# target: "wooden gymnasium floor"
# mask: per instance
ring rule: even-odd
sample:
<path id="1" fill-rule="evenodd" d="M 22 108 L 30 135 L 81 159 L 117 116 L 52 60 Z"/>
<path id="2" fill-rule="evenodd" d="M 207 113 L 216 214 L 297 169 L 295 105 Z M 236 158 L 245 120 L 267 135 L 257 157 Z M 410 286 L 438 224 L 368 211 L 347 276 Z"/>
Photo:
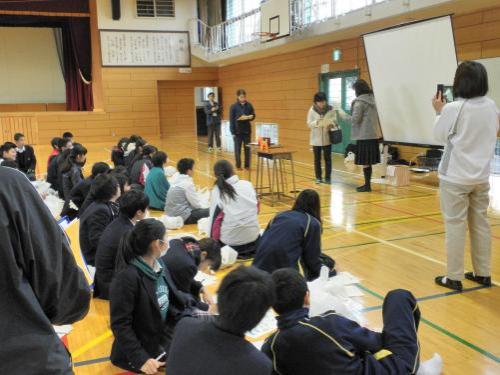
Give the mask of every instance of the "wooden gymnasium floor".
<path id="1" fill-rule="evenodd" d="M 500 277 L 500 176 L 494 182 L 496 210 L 490 210 L 493 239 L 493 276 L 496 286 L 488 290 L 468 281 L 464 282 L 464 292 L 459 294 L 437 286 L 433 282 L 434 276 L 443 274 L 445 267 L 444 232 L 436 185 L 414 182 L 411 186 L 398 188 L 376 184 L 373 193 L 363 195 L 353 191 L 360 182 L 360 176 L 345 171 L 340 156 L 334 159 L 333 186 L 314 185 L 311 159 L 295 164 L 298 189 L 313 188 L 320 193 L 322 200 L 322 213 L 325 225 L 322 240 L 323 250 L 337 261 L 338 269 L 350 272 L 361 279 L 360 287 L 366 295 L 362 298 L 369 327 L 376 329 L 381 328 L 381 306 L 383 297 L 390 289 L 403 288 L 411 290 L 419 300 L 423 318 L 419 330 L 423 361 L 437 352 L 444 358 L 444 374 L 500 374 L 500 291 L 499 287 Z M 118 374 L 124 372 L 109 363 L 112 335 L 109 329 L 108 302 L 93 299 L 88 317 L 73 326 L 73 330 L 66 339 L 75 363 L 75 372 L 80 375 L 93 374 Z M 150 142 L 167 152 L 172 163 L 183 157 L 196 158 L 196 183 L 202 186 L 212 186 L 212 167 L 218 156 L 206 153 L 206 145 L 191 139 Z M 89 151 L 86 171 L 90 170 L 93 161 L 109 160 L 109 144 L 87 144 Z M 275 213 L 291 208 L 289 204 L 280 204 L 272 207 L 264 203 L 259 218 L 263 228 Z M 75 250 L 78 246 L 78 227 L 68 229 Z M 197 232 L 196 226 L 187 226 L 181 232 Z M 466 255 L 466 268 L 471 269 L 471 261 Z M 47 155 L 48 149 L 42 147 L 39 155 Z M 232 161 L 232 155 L 226 155 Z"/>

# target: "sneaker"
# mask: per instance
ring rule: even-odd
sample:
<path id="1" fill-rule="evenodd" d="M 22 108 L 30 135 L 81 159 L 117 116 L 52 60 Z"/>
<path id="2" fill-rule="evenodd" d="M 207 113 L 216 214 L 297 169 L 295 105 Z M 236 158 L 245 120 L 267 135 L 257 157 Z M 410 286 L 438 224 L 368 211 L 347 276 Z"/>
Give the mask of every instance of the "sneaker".
<path id="1" fill-rule="evenodd" d="M 323 182 L 322 179 L 316 179 L 315 182 L 317 184 L 321 184 Z"/>
<path id="2" fill-rule="evenodd" d="M 466 279 L 470 280 L 485 286 L 490 287 L 492 286 L 491 279 L 491 277 L 479 276 L 477 276 L 473 273 L 475 272 L 468 272 L 464 275 Z"/>
<path id="3" fill-rule="evenodd" d="M 362 186 L 361 186 L 357 188 L 356 189 L 357 192 L 371 192 L 372 190 L 371 191 L 371 186 L 364 185 Z"/>
<path id="4" fill-rule="evenodd" d="M 209 147 L 208 150 L 208 152 L 213 152 L 214 149 L 211 147 Z"/>
<path id="5" fill-rule="evenodd" d="M 331 179 L 325 179 L 324 183 L 330 185 L 331 185 Z"/>
<path id="6" fill-rule="evenodd" d="M 435 278 L 435 283 L 441 286 L 454 290 L 459 291 L 461 292 L 463 288 L 462 283 L 461 281 L 453 280 L 450 279 L 445 276 L 439 276 Z"/>

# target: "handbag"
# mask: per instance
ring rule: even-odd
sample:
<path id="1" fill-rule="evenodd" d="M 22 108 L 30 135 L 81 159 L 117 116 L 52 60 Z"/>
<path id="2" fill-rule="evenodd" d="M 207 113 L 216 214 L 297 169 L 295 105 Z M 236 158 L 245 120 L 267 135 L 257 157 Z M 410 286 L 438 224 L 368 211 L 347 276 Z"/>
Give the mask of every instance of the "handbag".
<path id="1" fill-rule="evenodd" d="M 330 130 L 329 134 L 330 138 L 330 143 L 335 145 L 341 143 L 342 143 L 343 138 L 342 135 L 342 131 L 339 126 L 337 129 L 334 129 Z"/>

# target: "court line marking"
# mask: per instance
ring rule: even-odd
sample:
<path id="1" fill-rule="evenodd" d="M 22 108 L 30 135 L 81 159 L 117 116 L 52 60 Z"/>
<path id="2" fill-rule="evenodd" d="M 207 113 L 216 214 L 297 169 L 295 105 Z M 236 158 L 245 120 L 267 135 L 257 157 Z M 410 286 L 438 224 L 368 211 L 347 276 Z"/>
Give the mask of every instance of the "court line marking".
<path id="1" fill-rule="evenodd" d="M 110 361 L 110 357 L 108 356 L 109 357 L 104 357 L 87 360 L 73 363 L 74 367 L 86 366 L 94 364 L 102 363 Z"/>
<path id="2" fill-rule="evenodd" d="M 100 344 L 100 343 L 113 336 L 112 332 L 108 329 L 107 331 L 91 340 L 76 350 L 71 352 L 72 354 L 72 358 L 74 359 L 79 357 L 94 347 Z"/>
<path id="3" fill-rule="evenodd" d="M 477 352 L 489 358 L 498 363 L 500 363 L 500 357 L 499 357 L 488 351 L 466 340 L 442 327 L 437 324 L 432 322 L 425 318 L 421 317 L 421 322 L 425 323 L 430 327 L 438 331 L 452 339 Z M 384 297 L 376 292 L 360 284 L 357 284 L 359 288 L 377 298 L 384 301 Z"/>

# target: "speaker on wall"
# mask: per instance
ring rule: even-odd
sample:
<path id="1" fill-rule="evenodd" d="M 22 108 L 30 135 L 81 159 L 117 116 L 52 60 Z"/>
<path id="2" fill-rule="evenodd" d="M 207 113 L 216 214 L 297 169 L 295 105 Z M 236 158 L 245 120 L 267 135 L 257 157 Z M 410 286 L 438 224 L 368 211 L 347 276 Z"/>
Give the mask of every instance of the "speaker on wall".
<path id="1" fill-rule="evenodd" d="M 112 12 L 112 19 L 115 20 L 119 20 L 121 16 L 121 7 L 120 0 L 111 0 Z"/>

